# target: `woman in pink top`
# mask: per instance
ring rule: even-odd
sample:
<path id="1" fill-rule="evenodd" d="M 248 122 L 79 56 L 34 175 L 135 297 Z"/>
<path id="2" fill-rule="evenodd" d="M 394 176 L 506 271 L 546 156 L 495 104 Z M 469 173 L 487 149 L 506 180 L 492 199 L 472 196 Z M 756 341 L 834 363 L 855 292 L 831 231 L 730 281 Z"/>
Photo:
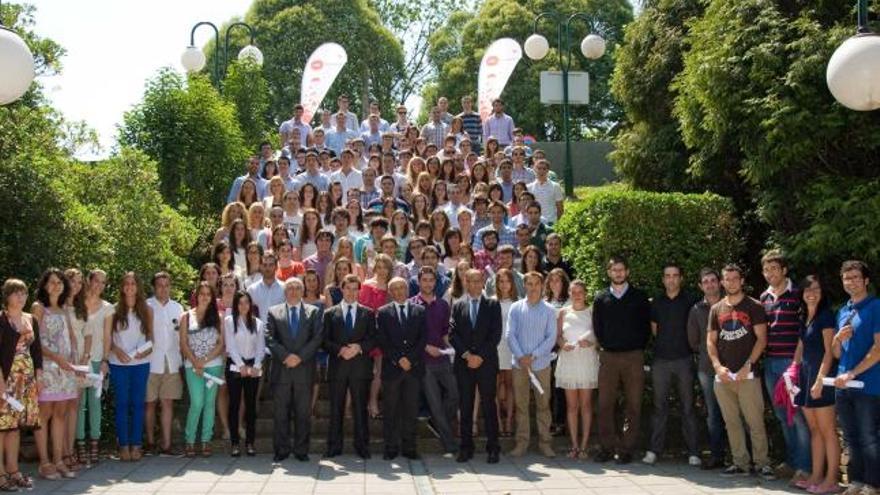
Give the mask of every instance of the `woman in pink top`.
<path id="1" fill-rule="evenodd" d="M 388 294 L 387 285 L 393 269 L 393 263 L 390 257 L 384 254 L 378 254 L 374 262 L 373 276 L 364 282 L 361 287 L 358 299 L 358 303 L 371 309 L 374 313 L 382 306 L 388 302 Z M 378 418 L 380 414 L 378 400 L 381 387 L 381 367 L 382 357 L 381 350 L 377 347 L 370 352 L 373 359 L 373 379 L 371 385 L 368 406 L 369 415 L 373 418 Z"/>

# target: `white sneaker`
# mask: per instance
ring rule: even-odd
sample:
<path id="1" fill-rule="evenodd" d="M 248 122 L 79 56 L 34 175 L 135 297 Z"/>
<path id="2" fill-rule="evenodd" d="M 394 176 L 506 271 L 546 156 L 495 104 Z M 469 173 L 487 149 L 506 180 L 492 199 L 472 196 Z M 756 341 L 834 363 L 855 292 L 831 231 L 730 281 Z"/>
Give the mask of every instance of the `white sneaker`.
<path id="1" fill-rule="evenodd" d="M 646 453 L 643 459 L 642 460 L 643 463 L 650 465 L 654 465 L 657 459 L 657 455 L 654 452 L 650 451 L 646 451 Z"/>
<path id="2" fill-rule="evenodd" d="M 688 462 L 690 466 L 698 467 L 702 465 L 702 463 L 701 458 L 695 455 L 691 455 L 688 459 Z"/>

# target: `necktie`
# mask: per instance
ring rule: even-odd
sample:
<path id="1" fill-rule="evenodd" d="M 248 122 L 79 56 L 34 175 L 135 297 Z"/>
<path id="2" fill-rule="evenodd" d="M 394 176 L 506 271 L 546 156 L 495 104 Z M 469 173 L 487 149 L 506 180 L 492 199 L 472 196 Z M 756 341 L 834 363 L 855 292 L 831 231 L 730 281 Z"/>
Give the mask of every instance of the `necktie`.
<path id="1" fill-rule="evenodd" d="M 354 325 L 353 306 L 349 305 L 346 313 L 345 322 L 346 335 L 350 337 L 353 331 Z"/>
<path id="2" fill-rule="evenodd" d="M 298 334 L 299 326 L 299 315 L 294 306 L 289 309 L 289 326 L 290 334 L 292 339 L 296 339 Z"/>
<path id="3" fill-rule="evenodd" d="M 397 304 L 397 310 L 399 323 L 401 327 L 402 328 L 403 328 L 404 322 L 404 306 L 399 304 Z"/>
<path id="4" fill-rule="evenodd" d="M 478 308 L 478 299 L 471 299 L 471 306 L 470 317 L 472 328 L 476 328 L 476 324 Z"/>

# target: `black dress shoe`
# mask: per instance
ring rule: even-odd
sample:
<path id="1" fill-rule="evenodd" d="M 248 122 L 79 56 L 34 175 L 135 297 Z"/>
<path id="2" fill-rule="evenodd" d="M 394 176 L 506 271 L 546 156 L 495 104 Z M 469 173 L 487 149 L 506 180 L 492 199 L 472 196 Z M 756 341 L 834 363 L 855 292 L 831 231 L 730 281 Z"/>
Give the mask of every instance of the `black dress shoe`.
<path id="1" fill-rule="evenodd" d="M 356 449 L 356 455 L 361 458 L 365 460 L 371 458 L 371 454 L 368 450 Z"/>
<path id="2" fill-rule="evenodd" d="M 611 452 L 604 450 L 600 450 L 594 457 L 595 462 L 603 463 L 607 462 L 611 460 L 613 456 L 612 456 Z"/>
<path id="3" fill-rule="evenodd" d="M 334 458 L 342 454 L 341 453 L 341 452 L 337 450 L 332 450 L 334 451 L 328 451 L 324 454 L 323 458 Z"/>
<path id="4" fill-rule="evenodd" d="M 725 467 L 724 460 L 715 458 L 711 458 L 703 461 L 701 465 L 701 470 L 711 470 L 720 469 Z"/>
<path id="5" fill-rule="evenodd" d="M 457 463 L 462 463 L 467 462 L 472 459 L 473 455 L 473 453 L 469 451 L 465 450 L 460 450 L 456 459 Z"/>
<path id="6" fill-rule="evenodd" d="M 616 462 L 618 464 L 628 464 L 632 462 L 632 455 L 628 453 L 622 453 L 617 455 Z"/>
<path id="7" fill-rule="evenodd" d="M 393 460 L 398 456 L 398 452 L 394 452 L 386 451 L 383 455 L 383 460 Z"/>
<path id="8" fill-rule="evenodd" d="M 421 456 L 416 452 L 414 451 L 410 451 L 412 452 L 405 452 L 401 455 L 404 457 L 410 460 L 420 460 Z"/>
<path id="9" fill-rule="evenodd" d="M 295 454 L 294 456 L 297 461 L 304 462 L 308 462 L 309 460 L 309 456 L 306 454 Z"/>
<path id="10" fill-rule="evenodd" d="M 279 453 L 276 453 L 273 457 L 273 462 L 279 463 L 282 462 L 288 458 L 290 454 L 288 453 L 283 454 Z"/>
<path id="11" fill-rule="evenodd" d="M 489 452 L 487 456 L 487 463 L 490 464 L 497 464 L 499 461 L 499 453 L 496 451 L 492 452 Z"/>

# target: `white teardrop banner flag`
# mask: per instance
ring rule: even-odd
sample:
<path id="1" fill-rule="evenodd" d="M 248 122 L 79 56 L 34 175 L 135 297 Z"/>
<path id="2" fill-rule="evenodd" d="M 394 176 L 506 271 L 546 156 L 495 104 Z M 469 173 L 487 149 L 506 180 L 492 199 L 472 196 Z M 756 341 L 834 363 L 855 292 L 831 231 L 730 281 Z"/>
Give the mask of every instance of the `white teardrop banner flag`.
<path id="1" fill-rule="evenodd" d="M 518 62 L 522 57 L 522 50 L 518 42 L 510 38 L 502 38 L 493 42 L 485 52 L 480 65 L 478 80 L 478 108 L 482 120 L 486 121 L 492 113 L 492 101 L 500 96 Z"/>
<path id="2" fill-rule="evenodd" d="M 309 58 L 305 66 L 301 86 L 301 102 L 304 108 L 303 122 L 310 122 L 333 83 L 347 61 L 347 54 L 344 48 L 336 43 L 325 43 L 316 48 Z"/>

